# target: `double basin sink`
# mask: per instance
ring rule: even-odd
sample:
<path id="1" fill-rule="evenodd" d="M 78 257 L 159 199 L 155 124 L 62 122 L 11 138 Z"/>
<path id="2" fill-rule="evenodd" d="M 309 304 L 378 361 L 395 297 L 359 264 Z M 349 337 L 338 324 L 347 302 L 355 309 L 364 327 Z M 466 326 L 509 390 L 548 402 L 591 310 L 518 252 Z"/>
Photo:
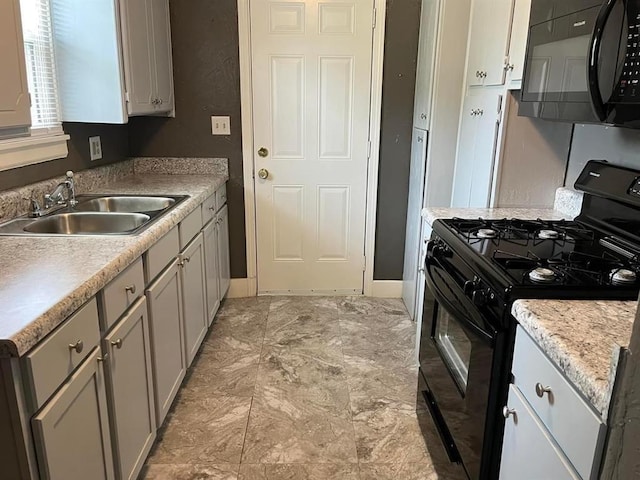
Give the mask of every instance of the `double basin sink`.
<path id="1" fill-rule="evenodd" d="M 148 227 L 155 220 L 175 207 L 188 196 L 148 196 L 126 195 L 82 195 L 77 197 L 77 205 L 73 207 L 63 207 L 52 211 L 48 215 L 37 218 L 31 218 L 26 216 L 20 217 L 0 225 L 0 235 L 126 235 L 139 233 Z"/>

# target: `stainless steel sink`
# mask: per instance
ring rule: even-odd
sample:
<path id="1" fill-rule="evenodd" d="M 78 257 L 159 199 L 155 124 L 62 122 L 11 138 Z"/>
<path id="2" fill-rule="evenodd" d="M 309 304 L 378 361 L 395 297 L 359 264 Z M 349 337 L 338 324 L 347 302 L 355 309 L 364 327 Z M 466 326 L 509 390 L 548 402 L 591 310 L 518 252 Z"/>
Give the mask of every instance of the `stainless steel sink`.
<path id="1" fill-rule="evenodd" d="M 113 213 L 79 212 L 77 213 L 63 213 L 54 215 L 36 220 L 24 227 L 24 231 L 31 233 L 44 234 L 83 235 L 106 234 L 119 234 L 128 233 L 138 228 L 150 220 L 148 215 L 137 213 Z"/>
<path id="2" fill-rule="evenodd" d="M 176 199 L 168 197 L 144 196 L 102 196 L 104 197 L 91 198 L 84 200 L 80 197 L 79 202 L 74 208 L 75 211 L 84 212 L 109 212 L 132 213 L 145 213 L 161 211 L 170 207 L 176 203 Z"/>
<path id="3" fill-rule="evenodd" d="M 14 219 L 0 225 L 0 236 L 81 235 L 127 235 L 138 234 L 147 228 L 155 221 L 187 199 L 187 195 L 180 196 L 168 195 L 159 196 L 143 195 L 118 195 L 103 194 L 99 195 L 80 195 L 76 197 L 78 204 L 73 207 L 62 206 L 39 218 L 30 218 L 26 215 Z"/>

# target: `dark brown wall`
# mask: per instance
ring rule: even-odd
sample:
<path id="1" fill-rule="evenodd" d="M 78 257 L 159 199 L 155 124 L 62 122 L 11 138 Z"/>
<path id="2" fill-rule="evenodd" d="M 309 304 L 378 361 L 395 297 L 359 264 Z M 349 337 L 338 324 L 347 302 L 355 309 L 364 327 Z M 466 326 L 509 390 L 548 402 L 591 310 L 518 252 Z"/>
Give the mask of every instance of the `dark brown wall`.
<path id="1" fill-rule="evenodd" d="M 233 278 L 246 277 L 246 261 L 240 105 L 237 14 L 237 0 L 170 0 L 176 110 L 176 117 L 171 119 L 143 117 L 131 119 L 129 128 L 131 156 L 151 156 L 222 157 L 229 159 L 230 178 L 227 191 L 229 207 L 231 258 L 231 274 Z M 212 136 L 210 115 L 229 115 L 232 135 L 228 136 Z"/>
<path id="2" fill-rule="evenodd" d="M 88 124 L 76 123 L 63 123 L 64 131 L 72 137 L 68 143 L 69 156 L 64 159 L 56 160 L 0 172 L 0 191 L 47 179 L 64 173 L 68 170 L 80 170 L 116 162 L 126 159 L 129 153 L 127 125 Z M 96 161 L 90 162 L 88 138 L 96 135 L 101 136 L 103 159 Z"/>
<path id="3" fill-rule="evenodd" d="M 376 240 L 374 267 L 374 280 L 402 280 L 411 145 L 417 50 L 419 32 L 420 0 L 387 0 L 387 18 L 386 23 L 381 132 Z"/>
<path id="4" fill-rule="evenodd" d="M 170 0 L 176 101 L 176 119 L 140 117 L 130 120 L 130 153 L 134 156 L 213 156 L 229 158 L 230 179 L 229 189 L 231 259 L 232 278 L 246 277 L 246 265 L 239 78 L 237 18 L 237 0 Z M 388 0 L 388 17 L 383 95 L 383 124 L 380 172 L 378 224 L 375 270 L 375 279 L 402 279 L 402 271 L 409 168 L 415 70 L 420 10 L 420 0 Z M 232 136 L 211 136 L 210 115 L 230 115 Z"/>

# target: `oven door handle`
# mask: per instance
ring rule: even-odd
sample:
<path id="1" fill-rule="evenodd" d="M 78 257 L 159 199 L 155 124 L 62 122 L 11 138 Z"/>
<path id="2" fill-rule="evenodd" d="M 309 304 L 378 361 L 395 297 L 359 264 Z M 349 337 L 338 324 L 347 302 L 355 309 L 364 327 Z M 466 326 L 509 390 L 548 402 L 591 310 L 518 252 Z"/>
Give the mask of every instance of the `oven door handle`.
<path id="1" fill-rule="evenodd" d="M 612 12 L 615 5 L 619 0 L 606 0 L 599 14 L 595 24 L 589 48 L 588 61 L 588 78 L 589 92 L 596 115 L 602 122 L 606 117 L 606 112 L 605 105 L 600 92 L 600 84 L 598 76 L 598 65 L 600 61 L 600 48 L 606 24 Z"/>
<path id="2" fill-rule="evenodd" d="M 481 315 L 477 313 L 477 309 L 465 296 L 461 288 L 457 285 L 437 259 L 433 257 L 428 257 L 426 263 L 426 278 L 427 284 L 437 301 L 442 304 L 445 308 L 455 315 L 456 319 L 466 327 L 470 329 L 488 343 L 492 343 L 497 332 L 492 327 L 490 332 L 486 327 L 486 323 L 481 319 Z M 466 312 L 455 305 L 438 285 L 434 272 L 432 271 L 434 267 L 442 271 L 448 277 L 452 280 L 444 282 L 458 301 L 470 307 Z"/>

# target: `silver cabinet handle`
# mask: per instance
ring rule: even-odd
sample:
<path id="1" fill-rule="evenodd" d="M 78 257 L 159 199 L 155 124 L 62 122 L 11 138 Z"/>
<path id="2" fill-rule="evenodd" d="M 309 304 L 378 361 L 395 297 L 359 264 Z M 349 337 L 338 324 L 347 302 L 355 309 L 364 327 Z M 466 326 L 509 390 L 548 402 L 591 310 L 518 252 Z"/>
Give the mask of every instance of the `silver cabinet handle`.
<path id="1" fill-rule="evenodd" d="M 75 350 L 76 353 L 80 353 L 82 352 L 84 347 L 83 342 L 82 340 L 78 340 L 77 342 L 73 344 L 69 344 L 68 346 L 70 350 Z"/>
<path id="2" fill-rule="evenodd" d="M 421 113 L 420 118 L 423 119 L 423 120 L 427 118 L 427 115 L 425 113 Z"/>
<path id="3" fill-rule="evenodd" d="M 423 137 L 418 137 L 417 140 L 420 144 L 421 143 L 423 142 Z"/>
<path id="4" fill-rule="evenodd" d="M 134 283 L 133 285 L 132 285 L 125 287 L 125 291 L 128 292 L 132 293 L 130 294 L 135 294 L 136 292 L 136 287 Z"/>
<path id="5" fill-rule="evenodd" d="M 97 358 L 97 361 L 100 362 L 104 362 L 108 359 L 109 355 L 108 353 L 107 353 L 102 356 Z"/>
<path id="6" fill-rule="evenodd" d="M 207 208 L 211 211 L 215 211 L 215 207 L 213 206 L 211 206 Z"/>
<path id="7" fill-rule="evenodd" d="M 185 263 L 189 263 L 190 259 L 189 257 L 184 257 L 178 264 L 179 266 L 183 267 L 187 264 Z"/>
<path id="8" fill-rule="evenodd" d="M 515 409 L 511 409 L 507 406 L 504 406 L 502 412 L 504 418 L 507 419 L 512 415 L 516 416 L 516 411 Z"/>
<path id="9" fill-rule="evenodd" d="M 117 347 L 115 348 L 121 349 L 123 343 L 121 338 L 118 339 L 110 342 L 112 346 Z"/>
<path id="10" fill-rule="evenodd" d="M 543 398 L 543 397 L 545 393 L 549 394 L 552 392 L 551 387 L 547 386 L 544 386 L 540 383 L 536 383 L 535 388 L 536 394 L 539 398 Z"/>
<path id="11" fill-rule="evenodd" d="M 478 109 L 477 112 L 478 115 L 482 116 L 484 112 L 482 109 Z"/>

